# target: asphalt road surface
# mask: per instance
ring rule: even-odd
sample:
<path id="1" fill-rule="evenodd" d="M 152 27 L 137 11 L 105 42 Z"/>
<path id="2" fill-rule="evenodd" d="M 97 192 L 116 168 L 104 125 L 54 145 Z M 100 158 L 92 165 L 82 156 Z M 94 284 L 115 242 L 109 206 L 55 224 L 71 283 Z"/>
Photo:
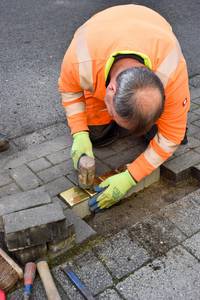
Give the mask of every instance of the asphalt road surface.
<path id="1" fill-rule="evenodd" d="M 187 60 L 190 76 L 200 74 L 200 66 L 199 62 L 200 52 L 200 1 L 171 0 L 149 1 L 134 1 L 82 0 L 75 0 L 71 1 L 65 0 L 0 0 L 0 7 L 0 123 L 0 132 L 6 133 L 11 138 L 26 134 L 47 126 L 64 120 L 65 118 L 60 103 L 60 99 L 57 89 L 57 82 L 61 62 L 66 49 L 76 28 L 96 12 L 108 7 L 120 4 L 136 3 L 145 5 L 159 12 L 171 23 L 178 38 L 182 46 L 183 51 Z"/>

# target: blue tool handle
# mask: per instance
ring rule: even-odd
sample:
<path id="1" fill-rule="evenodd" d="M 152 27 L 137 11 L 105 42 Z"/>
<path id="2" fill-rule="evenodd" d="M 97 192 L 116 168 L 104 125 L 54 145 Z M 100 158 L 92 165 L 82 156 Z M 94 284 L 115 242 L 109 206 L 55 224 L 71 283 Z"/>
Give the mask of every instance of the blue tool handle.
<path id="1" fill-rule="evenodd" d="M 67 268 L 63 268 L 64 273 L 68 276 L 71 281 L 77 288 L 86 300 L 95 300 L 93 296 L 89 290 L 85 285 L 78 277 L 73 271 Z"/>

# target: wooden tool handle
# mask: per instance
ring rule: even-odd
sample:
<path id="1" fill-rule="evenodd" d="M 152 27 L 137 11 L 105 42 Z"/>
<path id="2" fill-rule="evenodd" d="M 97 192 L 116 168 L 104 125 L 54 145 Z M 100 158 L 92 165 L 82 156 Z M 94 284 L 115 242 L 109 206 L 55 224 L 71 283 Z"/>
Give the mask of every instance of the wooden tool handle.
<path id="1" fill-rule="evenodd" d="M 47 295 L 48 300 L 61 300 L 57 289 L 52 276 L 49 269 L 48 265 L 46 261 L 39 261 L 37 264 L 37 269 L 43 284 Z"/>

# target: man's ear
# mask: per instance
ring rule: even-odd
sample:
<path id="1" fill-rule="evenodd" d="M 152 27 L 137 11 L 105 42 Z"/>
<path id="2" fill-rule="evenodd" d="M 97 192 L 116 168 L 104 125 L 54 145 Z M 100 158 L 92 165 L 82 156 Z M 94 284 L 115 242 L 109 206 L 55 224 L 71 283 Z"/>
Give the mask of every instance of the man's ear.
<path id="1" fill-rule="evenodd" d="M 116 83 L 114 82 L 110 82 L 107 88 L 108 88 L 109 92 L 111 92 L 114 96 L 116 92 Z"/>

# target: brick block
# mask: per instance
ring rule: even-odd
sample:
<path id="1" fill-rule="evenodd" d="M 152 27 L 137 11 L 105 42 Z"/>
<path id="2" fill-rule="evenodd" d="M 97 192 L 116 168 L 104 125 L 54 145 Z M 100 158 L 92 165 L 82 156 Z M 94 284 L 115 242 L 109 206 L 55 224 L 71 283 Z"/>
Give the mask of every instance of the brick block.
<path id="1" fill-rule="evenodd" d="M 29 247 L 25 249 L 16 251 L 12 253 L 16 258 L 19 263 L 23 265 L 25 265 L 27 262 L 39 260 L 37 259 L 41 258 L 46 257 L 47 253 L 47 245 L 45 244 L 36 246 L 32 247 Z"/>
<path id="2" fill-rule="evenodd" d="M 97 259 L 92 251 L 88 251 L 76 257 L 72 261 L 67 264 L 62 265 L 63 268 L 69 265 L 72 269 L 77 275 L 85 284 L 92 292 L 94 296 L 102 292 L 107 288 L 113 285 L 112 279 L 110 275 L 102 263 Z M 69 281 L 67 277 L 60 268 L 61 267 L 57 267 L 53 269 L 53 274 L 55 278 L 58 282 L 63 288 L 70 300 L 71 299 L 83 299 L 78 291 L 73 286 Z"/>
<path id="3" fill-rule="evenodd" d="M 27 247 L 39 245 L 43 242 L 46 242 L 55 240 L 64 239 L 68 234 L 67 227 L 68 229 L 68 223 L 59 204 L 53 203 L 17 212 L 12 213 L 4 216 L 3 218 L 5 233 L 5 238 L 8 249 L 11 251 L 19 250 Z"/>
<path id="4" fill-rule="evenodd" d="M 44 158 L 42 158 L 44 157 L 37 159 L 28 163 L 29 168 L 31 168 L 33 172 L 38 172 L 40 171 L 48 168 L 51 167 L 51 163 Z"/>
<path id="5" fill-rule="evenodd" d="M 75 247 L 76 243 L 75 242 L 75 234 L 72 234 L 72 235 L 65 239 L 60 241 L 54 242 L 55 241 L 48 243 L 48 257 L 51 259 L 53 259 L 66 253 L 66 252 L 74 247 Z"/>
<path id="6" fill-rule="evenodd" d="M 190 236 L 200 230 L 200 199 L 199 201 L 200 196 L 200 192 L 198 189 L 198 191 L 191 193 L 188 195 L 172 204 L 169 205 L 161 210 L 160 213 L 162 216 L 166 217 L 178 227 L 185 235 Z"/>
<path id="7" fill-rule="evenodd" d="M 200 180 L 200 164 L 196 165 L 194 167 L 193 166 L 191 171 L 193 176 L 193 177 L 199 180 Z"/>
<path id="8" fill-rule="evenodd" d="M 147 299 L 151 300 L 156 299 L 199 299 L 200 281 L 199 264 L 197 260 L 180 246 L 169 251 L 165 257 L 155 260 L 150 264 L 143 267 L 124 280 L 117 284 L 116 288 L 123 297 L 128 300 L 137 299 Z"/>
<path id="9" fill-rule="evenodd" d="M 200 75 L 197 75 L 191 78 L 190 79 L 189 81 L 190 85 L 191 85 L 196 88 L 200 87 Z"/>
<path id="10" fill-rule="evenodd" d="M 200 161 L 200 155 L 192 150 L 189 151 L 171 160 L 164 163 L 161 167 L 161 174 L 167 178 L 172 180 L 176 182 L 187 178 L 191 173 L 191 167 L 199 163 Z"/>
<path id="11" fill-rule="evenodd" d="M 40 181 L 38 177 L 25 165 L 23 165 L 11 170 L 11 175 L 12 177 L 23 190 L 25 191 L 36 188 L 37 187 L 40 185 Z"/>
<path id="12" fill-rule="evenodd" d="M 73 168 L 71 160 L 70 161 L 66 161 L 61 163 L 57 165 L 42 171 L 38 172 L 37 174 L 43 181 L 43 182 L 47 183 L 51 181 L 55 180 L 55 179 L 67 174 L 70 173 L 70 172 Z"/>
<path id="13" fill-rule="evenodd" d="M 0 205 L 0 230 L 2 229 L 3 225 L 3 216 L 11 213 L 30 208 L 46 204 L 51 203 L 51 199 L 48 193 L 43 190 L 45 189 L 41 188 L 40 188 L 26 192 L 23 192 L 1 198 Z"/>
<path id="14" fill-rule="evenodd" d="M 58 164 L 71 158 L 70 151 L 71 153 L 71 148 L 65 148 L 65 149 L 55 152 L 47 156 L 47 159 L 54 165 Z"/>
<path id="15" fill-rule="evenodd" d="M 20 192 L 20 188 L 14 183 L 11 183 L 7 185 L 0 188 L 0 198 L 6 196 L 6 195 L 10 195 Z"/>
<path id="16" fill-rule="evenodd" d="M 70 209 L 66 209 L 64 212 L 65 215 L 68 221 L 72 223 L 74 225 L 75 235 L 75 240 L 76 244 L 81 244 L 86 241 L 92 238 L 96 235 L 96 231 L 95 231 L 83 220 L 78 216 Z"/>
<path id="17" fill-rule="evenodd" d="M 73 185 L 66 177 L 65 177 L 63 176 L 59 178 L 45 185 L 44 184 L 44 188 L 48 191 L 49 195 L 53 197 L 58 195 L 60 193 L 74 186 Z"/>
<path id="18" fill-rule="evenodd" d="M 126 276 L 130 273 L 134 271 L 148 261 L 150 257 L 149 256 L 146 250 L 142 248 L 139 244 L 135 238 L 135 240 L 131 240 L 128 234 L 127 230 L 123 230 L 109 239 L 108 239 L 103 243 L 95 247 L 94 250 L 97 254 L 100 260 L 103 260 L 104 263 L 110 271 L 115 278 L 120 279 L 124 276 Z"/>
<path id="19" fill-rule="evenodd" d="M 193 149 L 195 149 L 199 147 L 200 147 L 200 140 L 190 136 L 188 136 L 188 143 L 185 145 L 180 145 L 179 147 L 174 154 L 176 155 L 174 156 L 179 156 Z"/>
<path id="20" fill-rule="evenodd" d="M 164 255 L 169 249 L 175 246 L 185 239 L 186 237 L 175 225 L 166 218 L 159 216 L 152 216 L 141 222 L 136 224 L 131 227 L 129 232 L 134 239 L 138 240 L 138 242 L 142 244 L 148 253 L 151 257 L 155 257 Z"/>

